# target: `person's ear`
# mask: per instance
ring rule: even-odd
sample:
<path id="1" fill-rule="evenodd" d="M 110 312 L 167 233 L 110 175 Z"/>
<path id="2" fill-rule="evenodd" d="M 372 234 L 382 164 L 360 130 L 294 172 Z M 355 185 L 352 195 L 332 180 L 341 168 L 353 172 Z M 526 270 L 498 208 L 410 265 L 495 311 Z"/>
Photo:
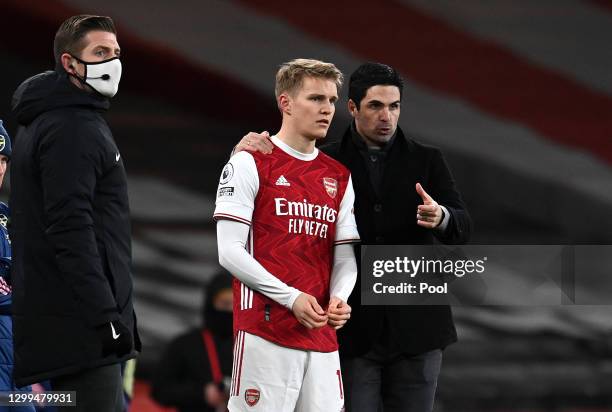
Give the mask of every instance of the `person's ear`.
<path id="1" fill-rule="evenodd" d="M 352 117 L 355 117 L 357 114 L 357 110 L 358 112 L 357 106 L 353 100 L 349 98 L 348 103 L 348 110 Z"/>
<path id="2" fill-rule="evenodd" d="M 68 53 L 63 53 L 60 58 L 61 60 L 61 64 L 65 71 L 70 74 L 74 75 L 78 74 L 76 72 L 76 68 L 75 66 L 76 62 L 73 56 L 72 56 Z"/>
<path id="3" fill-rule="evenodd" d="M 282 93 L 278 98 L 278 106 L 281 112 L 286 114 L 291 115 L 292 104 L 292 100 L 290 96 L 286 93 Z"/>

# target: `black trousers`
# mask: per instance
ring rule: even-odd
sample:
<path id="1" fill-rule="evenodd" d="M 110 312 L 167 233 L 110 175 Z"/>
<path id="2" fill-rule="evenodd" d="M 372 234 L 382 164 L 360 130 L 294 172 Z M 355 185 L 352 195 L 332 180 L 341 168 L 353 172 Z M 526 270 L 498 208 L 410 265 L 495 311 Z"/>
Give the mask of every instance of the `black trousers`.
<path id="1" fill-rule="evenodd" d="M 118 363 L 110 365 L 83 371 L 75 374 L 58 377 L 51 380 L 51 388 L 55 391 L 76 391 L 76 407 L 60 407 L 57 411 L 80 412 L 124 412 L 121 369 L 121 365 Z"/>
<path id="2" fill-rule="evenodd" d="M 369 352 L 360 357 L 350 358 L 341 358 L 341 363 L 345 395 L 345 402 L 346 412 L 432 412 L 435 393 L 442 360 L 442 351 L 438 349 L 414 356 L 409 356 L 401 354 L 387 354 L 382 347 L 377 346 Z"/>

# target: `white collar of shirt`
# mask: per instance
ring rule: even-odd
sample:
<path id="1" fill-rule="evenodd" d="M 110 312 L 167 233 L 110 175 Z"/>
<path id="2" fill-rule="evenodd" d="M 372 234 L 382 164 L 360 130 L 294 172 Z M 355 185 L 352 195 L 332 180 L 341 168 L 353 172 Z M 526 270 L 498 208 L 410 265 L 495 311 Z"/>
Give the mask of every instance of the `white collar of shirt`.
<path id="1" fill-rule="evenodd" d="M 280 140 L 276 135 L 275 135 L 270 138 L 274 145 L 275 145 L 284 152 L 291 156 L 304 161 L 312 161 L 318 156 L 319 150 L 315 147 L 312 153 L 303 153 L 296 150 Z"/>

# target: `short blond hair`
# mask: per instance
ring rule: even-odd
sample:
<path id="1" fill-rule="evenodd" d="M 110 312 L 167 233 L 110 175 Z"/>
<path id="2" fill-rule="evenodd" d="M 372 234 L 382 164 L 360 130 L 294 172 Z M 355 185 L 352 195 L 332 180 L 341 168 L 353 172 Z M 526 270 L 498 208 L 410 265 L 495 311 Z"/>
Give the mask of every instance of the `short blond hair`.
<path id="1" fill-rule="evenodd" d="M 276 74 L 275 94 L 277 98 L 284 92 L 292 93 L 301 87 L 304 77 L 308 76 L 312 77 L 329 79 L 334 81 L 338 89 L 342 88 L 343 74 L 334 64 L 321 61 L 319 60 L 298 58 L 282 64 Z"/>

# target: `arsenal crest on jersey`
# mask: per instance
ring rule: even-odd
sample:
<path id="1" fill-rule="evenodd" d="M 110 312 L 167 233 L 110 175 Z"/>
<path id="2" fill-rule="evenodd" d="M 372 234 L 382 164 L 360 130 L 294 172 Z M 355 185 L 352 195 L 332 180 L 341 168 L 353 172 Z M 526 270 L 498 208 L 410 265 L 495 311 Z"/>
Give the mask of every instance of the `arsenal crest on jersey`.
<path id="1" fill-rule="evenodd" d="M 245 400 L 248 405 L 252 407 L 252 406 L 256 405 L 260 398 L 260 391 L 256 389 L 247 389 L 245 392 Z"/>
<path id="2" fill-rule="evenodd" d="M 326 177 L 324 178 L 323 179 L 323 183 L 325 190 L 326 188 L 327 193 L 331 198 L 335 198 L 337 194 L 338 188 L 338 184 L 336 179 Z"/>

